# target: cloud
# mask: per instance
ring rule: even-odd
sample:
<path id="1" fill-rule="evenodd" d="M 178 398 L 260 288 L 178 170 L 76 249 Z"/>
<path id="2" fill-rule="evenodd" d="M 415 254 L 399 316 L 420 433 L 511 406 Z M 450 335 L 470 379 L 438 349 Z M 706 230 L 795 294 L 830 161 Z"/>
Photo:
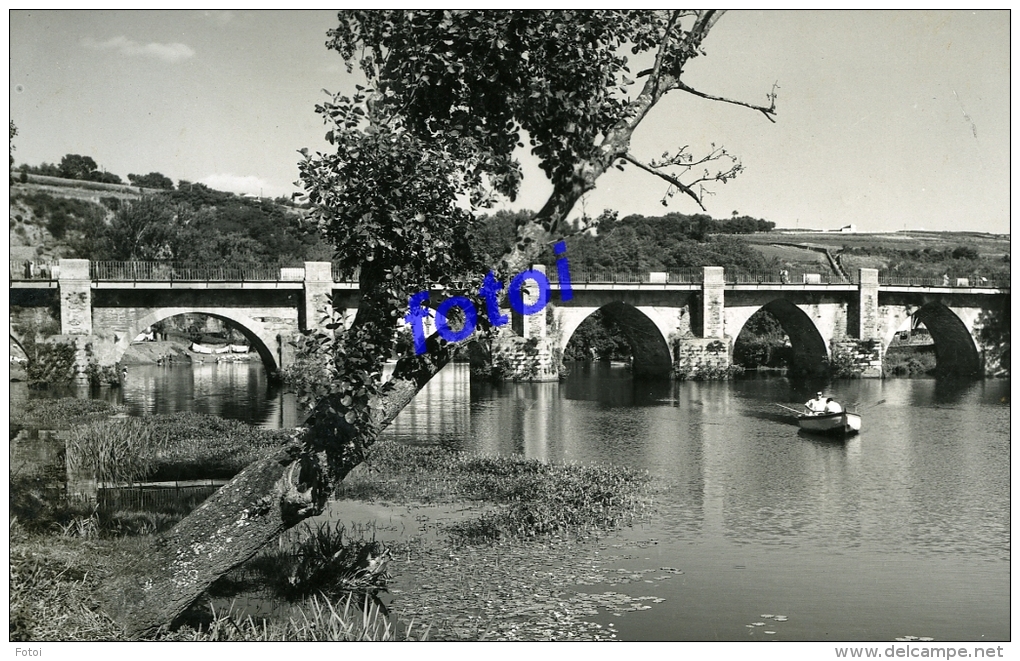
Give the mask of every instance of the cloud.
<path id="1" fill-rule="evenodd" d="M 153 57 L 169 63 L 173 63 L 193 57 L 196 52 L 187 45 L 180 43 L 171 43 L 167 44 L 157 43 L 140 44 L 123 36 L 117 36 L 106 41 L 100 42 L 90 38 L 82 39 L 82 45 L 93 50 L 112 50 L 123 55 Z"/>
<path id="2" fill-rule="evenodd" d="M 270 189 L 276 189 L 262 179 L 253 175 L 244 176 L 223 173 L 219 173 L 206 176 L 198 182 L 216 190 L 241 194 L 266 195 L 270 194 Z"/>

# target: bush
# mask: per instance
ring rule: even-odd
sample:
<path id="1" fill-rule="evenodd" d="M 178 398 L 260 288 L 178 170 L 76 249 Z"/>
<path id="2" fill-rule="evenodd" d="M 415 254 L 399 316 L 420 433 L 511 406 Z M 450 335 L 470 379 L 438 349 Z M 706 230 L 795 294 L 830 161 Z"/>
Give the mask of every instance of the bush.
<path id="1" fill-rule="evenodd" d="M 729 380 L 744 373 L 744 367 L 737 365 L 724 366 L 699 363 L 674 362 L 671 371 L 671 378 L 681 381 L 702 381 Z"/>
<path id="2" fill-rule="evenodd" d="M 105 365 L 101 366 L 95 360 L 91 360 L 86 367 L 85 374 L 90 385 L 96 387 L 104 385 L 120 386 L 120 378 L 118 370 L 116 366 Z"/>
<path id="3" fill-rule="evenodd" d="M 936 370 L 936 359 L 933 351 L 891 351 L 886 353 L 883 362 L 883 377 L 910 377 L 931 374 Z"/>
<path id="4" fill-rule="evenodd" d="M 26 370 L 27 381 L 30 388 L 40 389 L 53 385 L 67 384 L 74 381 L 77 373 L 75 364 L 76 348 L 73 342 L 50 342 L 36 344 L 30 355 Z"/>
<path id="5" fill-rule="evenodd" d="M 293 600 L 319 595 L 331 599 L 354 594 L 366 595 L 381 606 L 378 593 L 386 591 L 386 584 L 389 577 L 386 568 L 390 554 L 379 542 L 349 535 L 342 523 L 323 523 L 315 527 L 305 523 L 303 536 L 292 550 L 269 552 L 248 562 L 247 570 L 260 576 L 256 584 L 269 585 L 277 595 Z"/>

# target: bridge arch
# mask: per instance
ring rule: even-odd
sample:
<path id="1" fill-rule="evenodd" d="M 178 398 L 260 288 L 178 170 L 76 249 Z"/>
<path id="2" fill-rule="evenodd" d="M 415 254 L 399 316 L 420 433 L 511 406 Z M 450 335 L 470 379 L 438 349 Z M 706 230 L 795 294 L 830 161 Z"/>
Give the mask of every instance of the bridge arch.
<path id="1" fill-rule="evenodd" d="M 217 318 L 230 323 L 240 331 L 259 355 L 268 374 L 272 374 L 278 371 L 280 367 L 278 356 L 278 334 L 267 330 L 264 325 L 240 311 L 233 309 L 190 307 L 167 307 L 153 310 L 139 319 L 129 330 L 126 336 L 117 339 L 115 353 L 115 361 L 119 362 L 130 345 L 133 338 L 137 337 L 143 330 L 164 319 L 183 314 L 201 314 Z"/>
<path id="2" fill-rule="evenodd" d="M 786 299 L 774 299 L 761 307 L 751 310 L 743 320 L 733 337 L 737 338 L 751 316 L 759 310 L 765 310 L 778 320 L 785 333 L 789 338 L 792 350 L 791 361 L 789 368 L 790 373 L 796 375 L 823 375 L 827 370 L 829 351 L 824 338 L 813 319 L 803 309 Z"/>
<path id="3" fill-rule="evenodd" d="M 904 325 L 908 319 L 913 319 L 923 324 L 927 329 L 934 343 L 936 363 L 936 374 L 941 375 L 964 376 L 978 376 L 983 372 L 981 355 L 971 329 L 974 325 L 975 319 L 964 319 L 955 311 L 940 302 L 933 301 L 916 308 L 909 306 L 905 308 L 899 326 Z M 899 327 L 895 327 L 883 337 L 883 355 L 888 348 Z"/>
<path id="4" fill-rule="evenodd" d="M 565 349 L 581 323 L 599 309 L 620 327 L 631 346 L 633 359 L 633 373 L 635 377 L 654 378 L 668 378 L 672 368 L 672 356 L 667 341 L 669 323 L 676 324 L 659 318 L 655 309 L 644 309 L 619 301 L 614 301 L 593 309 L 574 309 L 566 307 L 558 308 L 560 329 L 560 349 Z"/>

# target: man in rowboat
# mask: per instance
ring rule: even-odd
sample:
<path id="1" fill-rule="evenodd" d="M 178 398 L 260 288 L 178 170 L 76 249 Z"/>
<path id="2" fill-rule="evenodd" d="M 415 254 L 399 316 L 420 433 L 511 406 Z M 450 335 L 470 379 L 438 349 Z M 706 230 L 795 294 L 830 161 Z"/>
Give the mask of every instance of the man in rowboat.
<path id="1" fill-rule="evenodd" d="M 808 401 L 804 405 L 812 415 L 817 415 L 825 412 L 826 406 L 826 400 L 823 396 L 823 392 L 819 391 L 814 399 Z"/>
<path id="2" fill-rule="evenodd" d="M 824 409 L 824 412 L 828 414 L 842 413 L 843 411 L 841 405 L 832 398 L 831 397 L 827 399 Z"/>

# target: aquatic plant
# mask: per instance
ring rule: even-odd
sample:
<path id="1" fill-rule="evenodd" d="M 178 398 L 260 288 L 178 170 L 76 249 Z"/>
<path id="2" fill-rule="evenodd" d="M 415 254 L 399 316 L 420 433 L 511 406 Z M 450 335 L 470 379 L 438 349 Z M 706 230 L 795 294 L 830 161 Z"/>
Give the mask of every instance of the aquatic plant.
<path id="1" fill-rule="evenodd" d="M 648 498 L 645 489 L 649 479 L 646 474 L 615 466 L 585 466 L 573 464 L 552 464 L 519 456 L 490 456 L 454 451 L 434 446 L 413 446 L 391 442 L 381 442 L 376 445 L 365 464 L 346 479 L 339 493 L 343 497 L 425 502 L 479 501 L 496 505 L 475 519 L 452 526 L 449 531 L 457 543 L 481 543 L 507 539 L 525 539 L 548 534 L 568 534 L 578 536 L 614 528 L 640 513 Z"/>

